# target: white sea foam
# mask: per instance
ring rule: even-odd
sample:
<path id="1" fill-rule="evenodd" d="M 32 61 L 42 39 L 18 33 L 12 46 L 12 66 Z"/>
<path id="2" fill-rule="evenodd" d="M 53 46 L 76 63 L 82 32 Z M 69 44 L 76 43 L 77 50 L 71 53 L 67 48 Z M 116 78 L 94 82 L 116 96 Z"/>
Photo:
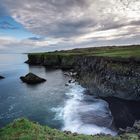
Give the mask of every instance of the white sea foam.
<path id="1" fill-rule="evenodd" d="M 54 110 L 56 113 L 56 118 L 54 119 L 60 119 L 64 121 L 64 125 L 62 128 L 63 132 L 65 130 L 67 131 L 76 132 L 80 134 L 97 134 L 101 133 L 114 135 L 117 133 L 108 128 L 111 125 L 112 121 L 111 115 L 108 109 L 108 104 L 104 101 L 95 99 L 95 101 L 93 102 L 89 102 L 84 100 L 85 96 L 84 93 L 85 89 L 76 83 L 74 83 L 69 85 L 69 89 L 66 95 L 68 98 L 68 100 L 67 98 L 63 107 L 53 108 L 53 112 Z M 105 120 L 108 126 L 102 126 L 101 123 L 104 123 Z M 100 125 L 97 124 L 99 123 Z"/>
<path id="2" fill-rule="evenodd" d="M 9 112 L 13 110 L 16 105 L 16 103 L 12 104 L 11 104 L 8 110 L 9 110 Z"/>

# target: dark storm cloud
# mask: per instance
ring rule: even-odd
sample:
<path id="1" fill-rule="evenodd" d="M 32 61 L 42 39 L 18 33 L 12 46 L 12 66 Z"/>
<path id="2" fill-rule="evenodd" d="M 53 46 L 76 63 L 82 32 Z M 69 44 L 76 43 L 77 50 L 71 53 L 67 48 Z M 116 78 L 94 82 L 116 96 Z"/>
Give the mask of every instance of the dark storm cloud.
<path id="1" fill-rule="evenodd" d="M 97 26 L 97 23 L 89 19 L 83 19 L 79 21 L 69 21 L 61 22 L 57 23 L 57 27 L 55 24 L 55 27 L 51 28 L 47 30 L 46 29 L 46 34 L 57 38 L 58 37 L 73 37 L 87 33 L 88 33 L 88 32 L 87 28 L 94 27 L 96 24 Z"/>

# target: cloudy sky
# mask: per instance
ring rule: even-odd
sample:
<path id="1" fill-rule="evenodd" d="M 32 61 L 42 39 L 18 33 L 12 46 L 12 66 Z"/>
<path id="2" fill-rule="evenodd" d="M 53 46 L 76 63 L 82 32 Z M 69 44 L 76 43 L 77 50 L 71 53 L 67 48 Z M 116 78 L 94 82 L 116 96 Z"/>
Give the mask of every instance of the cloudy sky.
<path id="1" fill-rule="evenodd" d="M 18 52 L 41 51 L 45 51 L 75 48 L 80 47 L 87 47 L 109 45 L 132 44 L 140 44 L 140 0 L 0 0 L 0 52 Z"/>

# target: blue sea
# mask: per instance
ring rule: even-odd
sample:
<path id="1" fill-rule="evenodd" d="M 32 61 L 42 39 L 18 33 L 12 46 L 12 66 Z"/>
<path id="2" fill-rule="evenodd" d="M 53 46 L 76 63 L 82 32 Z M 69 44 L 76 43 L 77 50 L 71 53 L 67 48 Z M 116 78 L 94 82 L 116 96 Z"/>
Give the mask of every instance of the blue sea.
<path id="1" fill-rule="evenodd" d="M 116 133 L 113 128 L 112 123 L 113 119 L 107 103 L 103 100 L 97 99 L 92 96 L 85 94 L 86 89 L 84 88 L 76 82 L 69 84 L 68 81 L 72 78 L 64 74 L 63 70 L 57 69 L 51 69 L 41 66 L 30 66 L 24 62 L 28 59 L 26 54 L 0 54 L 0 74 L 6 78 L 1 80 L 0 81 L 0 127 L 2 127 L 16 119 L 21 117 L 25 117 L 33 121 L 39 122 L 40 124 L 49 126 L 52 128 L 56 128 L 64 131 L 65 130 L 82 134 L 94 134 L 103 133 L 108 134 L 115 135 Z M 22 82 L 19 77 L 25 75 L 30 72 L 31 72 L 43 78 L 47 79 L 47 81 L 43 83 L 36 85 L 28 85 Z M 65 85 L 68 84 L 68 86 Z"/>

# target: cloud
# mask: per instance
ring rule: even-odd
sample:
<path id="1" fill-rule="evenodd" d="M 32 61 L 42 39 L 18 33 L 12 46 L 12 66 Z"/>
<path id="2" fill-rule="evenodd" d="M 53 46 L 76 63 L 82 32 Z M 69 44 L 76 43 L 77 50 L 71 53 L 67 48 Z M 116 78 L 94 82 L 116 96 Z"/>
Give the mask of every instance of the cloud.
<path id="1" fill-rule="evenodd" d="M 13 37 L 7 36 L 0 36 L 0 52 L 16 52 L 25 53 L 29 52 L 44 51 L 42 50 L 46 51 L 50 50 L 51 51 L 59 49 L 57 45 L 55 44 L 60 44 L 58 43 L 63 42 L 63 40 L 59 39 L 55 39 L 51 38 L 47 39 L 45 38 L 41 38 L 33 37 L 21 40 L 18 39 Z"/>
<path id="2" fill-rule="evenodd" d="M 15 1 L 7 0 L 1 0 L 1 7 L 4 7 L 4 11 L 14 18 L 18 22 L 19 22 L 27 29 L 33 33 L 43 36 L 45 40 L 37 38 L 28 39 L 28 43 L 33 42 L 39 46 L 47 45 L 57 45 L 58 47 L 66 45 L 67 46 L 77 46 L 82 45 L 82 42 L 86 46 L 93 43 L 96 47 L 95 41 L 99 44 L 99 40 L 105 44 L 110 44 L 109 41 L 113 44 L 117 42 L 127 44 L 131 40 L 133 44 L 135 42 L 134 37 L 137 38 L 140 34 L 140 0 L 107 0 L 109 1 L 103 0 L 44 0 L 13 0 Z"/>
<path id="3" fill-rule="evenodd" d="M 8 11 L 1 3 L 0 6 L 0 18 L 4 16 L 7 16 L 8 15 Z M 2 0 L 2 2 L 3 2 L 3 1 Z"/>

